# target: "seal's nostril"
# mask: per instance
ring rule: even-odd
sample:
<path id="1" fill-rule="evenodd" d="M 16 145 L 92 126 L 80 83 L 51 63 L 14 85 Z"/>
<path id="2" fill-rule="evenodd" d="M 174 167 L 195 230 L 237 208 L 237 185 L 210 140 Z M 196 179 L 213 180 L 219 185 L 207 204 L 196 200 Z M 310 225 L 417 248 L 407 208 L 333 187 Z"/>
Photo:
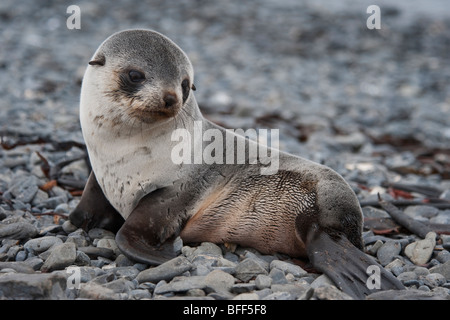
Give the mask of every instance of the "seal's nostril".
<path id="1" fill-rule="evenodd" d="M 177 99 L 176 95 L 170 94 L 166 94 L 163 99 L 165 103 L 165 107 L 168 108 L 172 107 L 173 105 L 177 103 L 178 100 Z"/>

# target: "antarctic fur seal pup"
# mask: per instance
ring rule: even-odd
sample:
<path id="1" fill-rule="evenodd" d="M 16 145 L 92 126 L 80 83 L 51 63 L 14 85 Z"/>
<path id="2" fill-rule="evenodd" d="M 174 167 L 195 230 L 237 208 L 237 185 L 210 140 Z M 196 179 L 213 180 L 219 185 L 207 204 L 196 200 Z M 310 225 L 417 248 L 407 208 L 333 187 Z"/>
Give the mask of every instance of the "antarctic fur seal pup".
<path id="1" fill-rule="evenodd" d="M 171 140 L 172 132 L 181 128 L 187 132 L 215 130 L 229 136 L 229 131 L 203 118 L 194 96 L 194 73 L 190 60 L 178 46 L 160 33 L 148 30 L 127 30 L 112 35 L 102 43 L 89 63 L 82 84 L 80 107 L 80 121 L 91 164 L 92 171 L 78 206 L 70 215 L 70 220 L 74 225 L 87 229 L 99 227 L 115 231 L 117 244 L 123 253 L 134 260 L 155 265 L 177 256 L 172 242 L 179 235 L 185 243 L 208 241 L 218 243 L 231 243 L 253 247 L 263 253 L 284 253 L 294 257 L 308 257 L 315 268 L 329 276 L 339 288 L 356 298 L 362 298 L 373 291 L 366 286 L 368 266 L 375 265 L 380 267 L 382 289 L 403 288 L 400 282 L 363 252 L 362 231 L 362 212 L 355 194 L 341 176 L 329 168 L 296 156 L 273 149 L 268 150 L 280 156 L 278 170 L 272 174 L 261 174 L 262 162 L 258 162 L 260 156 L 249 155 L 249 150 L 257 143 L 239 135 L 231 134 L 232 142 L 244 143 L 247 162 L 230 164 L 224 160 L 239 156 L 228 140 L 221 142 L 224 150 L 223 160 L 212 163 L 174 163 L 171 150 L 180 142 Z M 206 141 L 194 138 L 192 152 L 207 145 Z"/>

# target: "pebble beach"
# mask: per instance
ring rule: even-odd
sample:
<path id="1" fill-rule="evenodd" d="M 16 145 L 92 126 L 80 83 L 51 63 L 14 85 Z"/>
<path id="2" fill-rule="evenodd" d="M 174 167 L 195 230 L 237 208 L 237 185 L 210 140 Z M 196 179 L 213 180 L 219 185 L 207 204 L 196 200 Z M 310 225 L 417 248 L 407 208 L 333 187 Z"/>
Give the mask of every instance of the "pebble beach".
<path id="1" fill-rule="evenodd" d="M 179 256 L 157 267 L 130 261 L 118 248 L 112 232 L 102 229 L 81 230 L 68 222 L 68 215 L 77 205 L 90 172 L 89 164 L 79 122 L 79 95 L 84 71 L 90 58 L 101 42 L 114 32 L 132 28 L 154 29 L 168 36 L 187 53 L 195 69 L 196 100 L 206 118 L 229 129 L 279 129 L 281 150 L 330 166 L 344 177 L 357 195 L 363 211 L 365 253 L 372 256 L 407 287 L 402 291 L 382 290 L 367 296 L 366 300 L 450 300 L 450 39 L 450 12 L 443 1 L 400 1 L 394 4 L 387 1 L 343 1 L 339 5 L 329 1 L 205 1 L 199 0 L 131 2 L 127 1 L 80 1 L 81 28 L 70 30 L 66 26 L 68 1 L 60 2 L 5 0 L 0 3 L 0 248 L 0 300 L 180 300 L 353 300 L 350 296 L 338 289 L 326 276 L 309 269 L 306 262 L 283 255 L 264 255 L 253 249 L 205 242 L 194 246 L 178 241 Z M 380 198 L 423 227 L 419 233 L 399 223 L 388 208 L 380 204 Z M 375 3 L 381 8 L 381 29 L 368 30 L 366 8 Z"/>

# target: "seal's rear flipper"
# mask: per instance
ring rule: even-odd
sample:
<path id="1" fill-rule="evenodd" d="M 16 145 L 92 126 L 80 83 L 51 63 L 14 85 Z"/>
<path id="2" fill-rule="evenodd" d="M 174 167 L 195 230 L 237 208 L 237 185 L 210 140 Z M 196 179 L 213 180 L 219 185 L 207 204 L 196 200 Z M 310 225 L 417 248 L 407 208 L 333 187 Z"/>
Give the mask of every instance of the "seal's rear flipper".
<path id="1" fill-rule="evenodd" d="M 382 290 L 395 289 L 401 290 L 406 288 L 391 273 L 387 271 L 372 258 L 357 248 L 343 235 L 337 232 L 324 231 L 320 228 L 312 228 L 308 237 L 307 249 L 309 258 L 313 266 L 318 270 L 326 274 L 336 285 L 340 289 L 354 298 L 359 299 L 364 299 L 366 295 Z M 379 275 L 379 282 L 375 278 Z"/>
<path id="2" fill-rule="evenodd" d="M 80 228 L 87 230 L 94 228 L 103 228 L 116 233 L 125 220 L 122 217 L 108 201 L 102 191 L 93 172 L 91 173 L 85 187 L 80 201 L 76 208 L 69 214 L 69 219 L 72 224 Z"/>

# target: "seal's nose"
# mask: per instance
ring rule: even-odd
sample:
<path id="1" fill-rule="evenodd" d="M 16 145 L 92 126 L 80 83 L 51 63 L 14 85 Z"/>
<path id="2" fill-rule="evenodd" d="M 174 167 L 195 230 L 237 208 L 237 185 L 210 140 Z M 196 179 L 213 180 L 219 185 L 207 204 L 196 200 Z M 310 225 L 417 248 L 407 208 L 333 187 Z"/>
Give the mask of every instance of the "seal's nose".
<path id="1" fill-rule="evenodd" d="M 165 108 L 169 108 L 176 104 L 178 101 L 177 96 L 174 94 L 170 93 L 166 93 L 163 98 L 163 100 L 165 104 Z"/>

